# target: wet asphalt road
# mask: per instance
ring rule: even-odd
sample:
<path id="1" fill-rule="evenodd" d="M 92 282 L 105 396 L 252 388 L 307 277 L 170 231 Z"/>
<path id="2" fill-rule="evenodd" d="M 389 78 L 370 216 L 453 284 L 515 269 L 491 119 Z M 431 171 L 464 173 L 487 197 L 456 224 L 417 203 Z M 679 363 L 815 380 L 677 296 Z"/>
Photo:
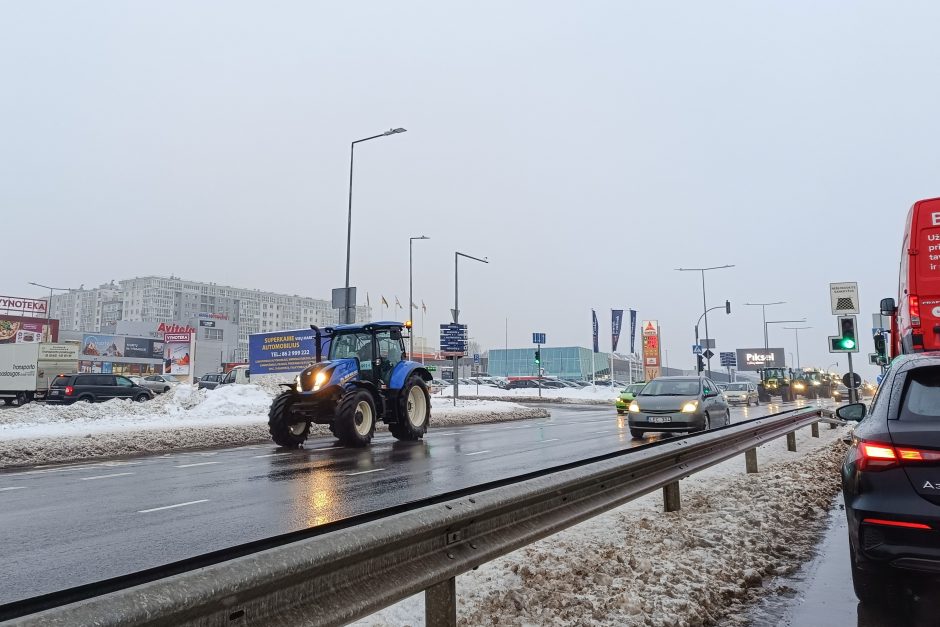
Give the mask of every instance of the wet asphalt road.
<path id="1" fill-rule="evenodd" d="M 50 466 L 0 473 L 0 604 L 157 566 L 209 552 L 452 491 L 638 445 L 630 436 L 624 419 L 607 406 L 553 406 L 551 418 L 502 423 L 432 428 L 423 442 L 397 442 L 386 431 L 377 435 L 369 449 L 336 447 L 332 438 L 310 439 L 303 450 L 286 451 L 267 445 L 134 458 L 108 462 Z M 777 411 L 774 405 L 732 409 L 732 422 Z"/>
<path id="2" fill-rule="evenodd" d="M 940 624 L 940 583 L 930 581 L 922 577 L 898 575 L 904 583 L 902 596 L 895 598 L 885 598 L 885 603 L 878 605 L 864 605 L 858 602 L 853 590 L 850 568 L 847 526 L 842 499 L 840 494 L 830 515 L 829 526 L 818 548 L 815 558 L 803 567 L 792 580 L 781 582 L 794 590 L 792 594 L 780 597 L 767 597 L 753 610 L 748 624 L 752 627 L 856 626 L 861 627 L 935 627 Z"/>

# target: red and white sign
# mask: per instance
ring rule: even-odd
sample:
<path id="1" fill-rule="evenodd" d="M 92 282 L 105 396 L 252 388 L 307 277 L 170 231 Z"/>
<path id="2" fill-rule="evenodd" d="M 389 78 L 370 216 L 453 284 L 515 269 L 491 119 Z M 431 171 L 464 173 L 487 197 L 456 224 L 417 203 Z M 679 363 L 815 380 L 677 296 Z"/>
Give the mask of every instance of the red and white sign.
<path id="1" fill-rule="evenodd" d="M 173 334 L 180 333 L 188 333 L 190 334 L 195 333 L 196 329 L 194 327 L 187 325 L 172 324 L 160 323 L 157 329 L 157 333 L 169 333 Z"/>
<path id="2" fill-rule="evenodd" d="M 192 332 L 176 332 L 172 333 L 164 333 L 164 343 L 187 343 L 191 342 L 192 338 Z"/>
<path id="3" fill-rule="evenodd" d="M 661 375 L 661 364 L 660 360 L 661 356 L 658 321 L 654 320 L 644 320 L 641 325 L 642 333 L 642 345 L 645 377 L 645 381 L 651 381 Z"/>
<path id="4" fill-rule="evenodd" d="M 47 315 L 47 304 L 45 300 L 16 297 L 0 296 L 0 309 L 4 310 Z"/>

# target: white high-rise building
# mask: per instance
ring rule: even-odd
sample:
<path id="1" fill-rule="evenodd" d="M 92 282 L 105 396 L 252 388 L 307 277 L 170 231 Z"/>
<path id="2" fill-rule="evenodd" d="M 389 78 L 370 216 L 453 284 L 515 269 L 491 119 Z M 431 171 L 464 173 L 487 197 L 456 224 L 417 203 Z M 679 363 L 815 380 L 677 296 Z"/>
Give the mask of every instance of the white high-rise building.
<path id="1" fill-rule="evenodd" d="M 60 330 L 91 332 L 98 332 L 110 330 L 122 315 L 122 297 L 120 287 L 112 281 L 97 288 L 72 290 L 53 296 L 50 309 L 50 317 L 59 320 Z"/>
<path id="2" fill-rule="evenodd" d="M 328 300 L 183 280 L 179 278 L 151 276 L 120 281 L 123 319 L 131 321 L 164 322 L 188 320 L 201 314 L 211 314 L 236 322 L 239 332 L 238 359 L 246 359 L 248 355 L 248 335 L 261 332 L 305 328 L 312 324 L 323 326 L 337 324 L 339 313 Z M 367 321 L 372 318 L 372 311 L 367 306 L 356 307 L 356 320 Z"/>

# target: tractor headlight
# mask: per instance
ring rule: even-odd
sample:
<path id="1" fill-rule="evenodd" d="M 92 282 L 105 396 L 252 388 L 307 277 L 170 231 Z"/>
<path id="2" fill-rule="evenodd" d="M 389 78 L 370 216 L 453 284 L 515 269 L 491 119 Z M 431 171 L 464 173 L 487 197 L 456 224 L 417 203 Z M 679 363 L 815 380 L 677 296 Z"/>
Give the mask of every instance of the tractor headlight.
<path id="1" fill-rule="evenodd" d="M 301 393 L 303 391 L 302 388 L 301 378 L 299 374 L 295 378 L 295 386 L 294 386 L 297 393 Z"/>
<path id="2" fill-rule="evenodd" d="M 811 383 L 815 386 L 820 386 L 821 384 L 822 383 L 818 381 L 814 381 Z"/>
<path id="3" fill-rule="evenodd" d="M 321 371 L 315 375 L 313 388 L 311 390 L 315 392 L 318 391 L 327 380 L 327 374 Z"/>
<path id="4" fill-rule="evenodd" d="M 698 401 L 691 401 L 684 404 L 681 410 L 681 413 L 693 413 L 697 410 L 698 406 Z"/>
<path id="5" fill-rule="evenodd" d="M 796 389 L 804 389 L 805 387 L 806 386 L 802 383 L 796 383 L 795 386 Z"/>
<path id="6" fill-rule="evenodd" d="M 629 412 L 634 413 L 639 413 L 639 408 L 638 404 L 636 400 L 632 400 L 629 406 Z"/>

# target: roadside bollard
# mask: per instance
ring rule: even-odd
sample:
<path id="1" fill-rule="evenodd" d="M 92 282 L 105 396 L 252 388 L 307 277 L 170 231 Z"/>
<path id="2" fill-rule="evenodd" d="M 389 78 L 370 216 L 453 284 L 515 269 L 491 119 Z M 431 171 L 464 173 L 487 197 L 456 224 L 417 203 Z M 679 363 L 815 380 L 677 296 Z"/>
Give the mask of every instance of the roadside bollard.
<path id="1" fill-rule="evenodd" d="M 455 578 L 450 578 L 442 582 L 433 585 L 425 590 L 425 627 L 456 627 L 456 591 Z"/>
<path id="2" fill-rule="evenodd" d="M 793 452 L 797 451 L 796 444 L 796 435 L 795 431 L 787 434 L 786 438 L 787 444 L 787 450 Z"/>
<path id="3" fill-rule="evenodd" d="M 679 484 L 677 481 L 664 486 L 663 488 L 664 508 L 665 512 L 670 512 L 677 511 L 681 508 Z"/>
<path id="4" fill-rule="evenodd" d="M 745 452 L 746 472 L 750 474 L 758 473 L 758 468 L 757 459 L 756 448 L 754 449 L 750 449 Z"/>
<path id="5" fill-rule="evenodd" d="M 811 426 L 811 433 L 812 437 L 816 437 L 816 438 L 820 437 L 819 434 L 819 424 L 818 422 L 814 422 Z"/>

